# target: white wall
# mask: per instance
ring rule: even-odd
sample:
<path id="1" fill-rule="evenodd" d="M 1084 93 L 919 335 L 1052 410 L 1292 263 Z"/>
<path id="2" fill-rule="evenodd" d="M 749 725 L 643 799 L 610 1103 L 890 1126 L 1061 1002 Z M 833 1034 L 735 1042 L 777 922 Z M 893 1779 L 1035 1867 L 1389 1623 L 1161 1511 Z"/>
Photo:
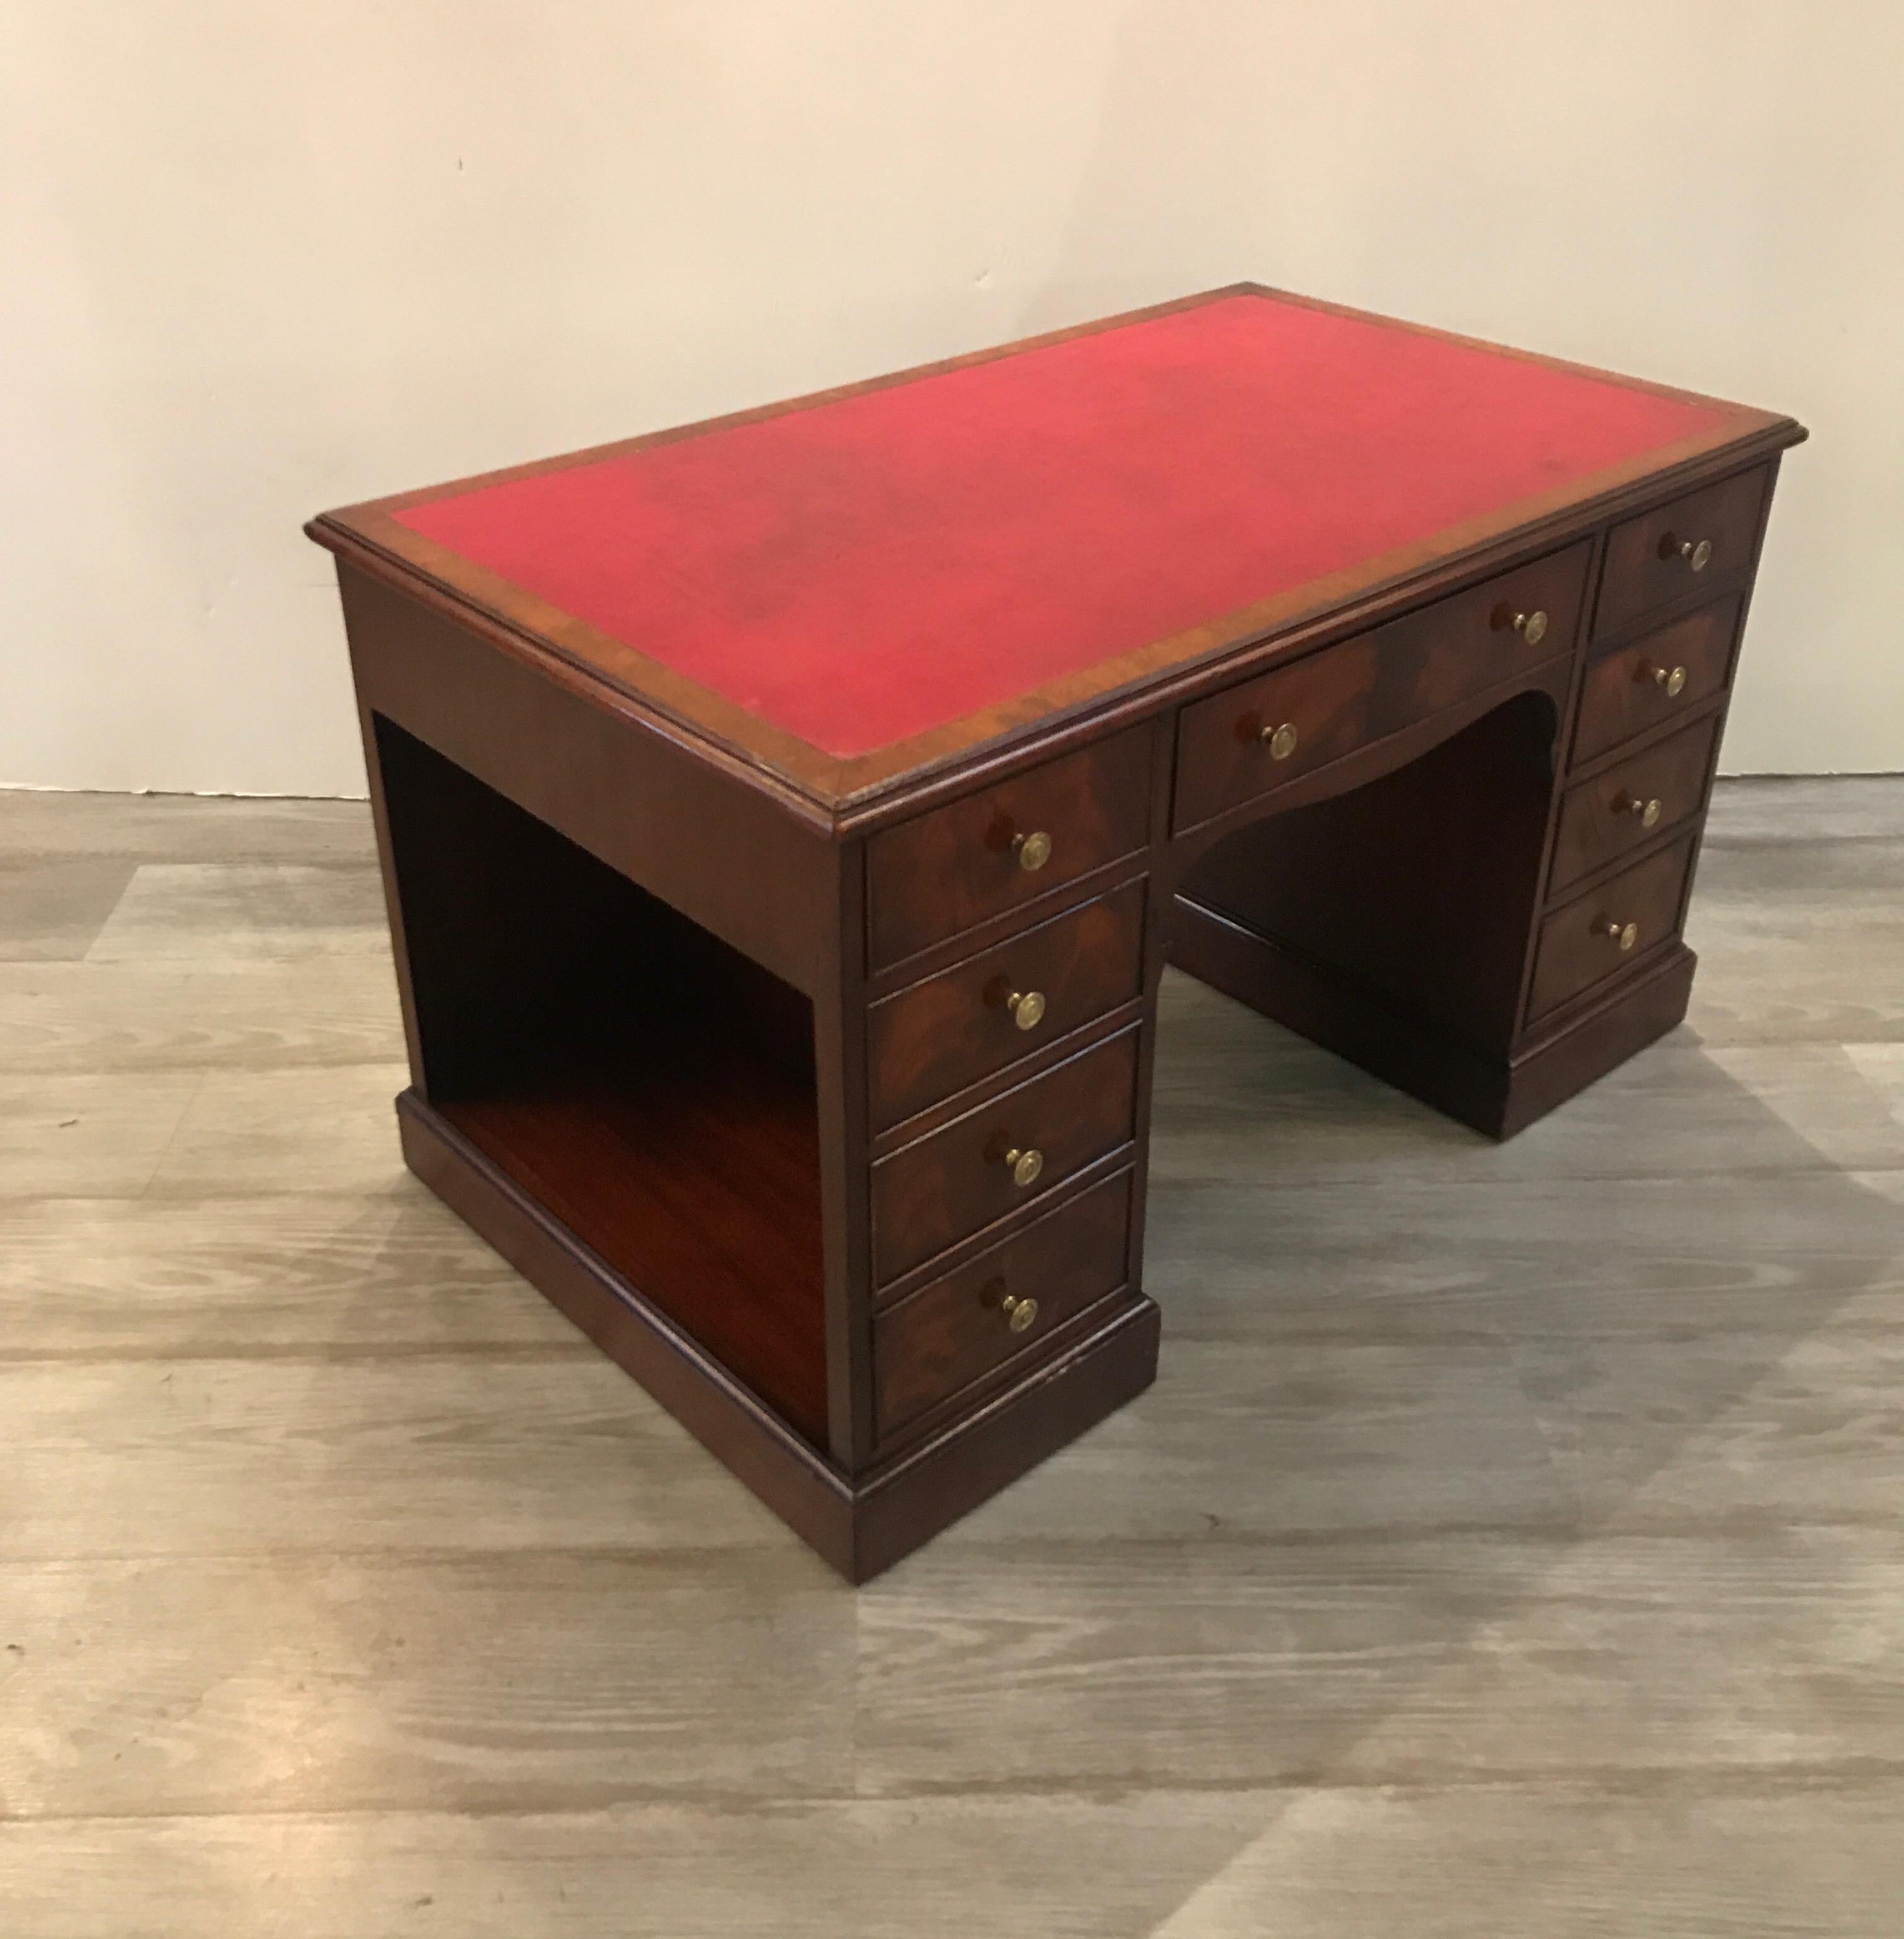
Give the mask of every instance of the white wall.
<path id="1" fill-rule="evenodd" d="M 4 0 L 0 24 L 0 781 L 72 787 L 355 793 L 362 786 L 328 562 L 297 531 L 317 508 L 845 380 L 1244 275 L 1793 411 L 1815 435 L 1787 461 L 1727 750 L 1729 767 L 1760 771 L 1904 769 L 1904 261 L 1903 4 L 1867 0 Z"/>

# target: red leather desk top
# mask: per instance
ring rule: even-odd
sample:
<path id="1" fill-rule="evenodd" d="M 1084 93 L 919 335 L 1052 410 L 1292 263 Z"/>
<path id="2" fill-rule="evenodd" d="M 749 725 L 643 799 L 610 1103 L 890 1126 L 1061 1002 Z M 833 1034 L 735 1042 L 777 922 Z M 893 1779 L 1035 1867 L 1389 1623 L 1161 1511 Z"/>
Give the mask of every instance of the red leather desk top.
<path id="1" fill-rule="evenodd" d="M 974 715 L 1162 640 L 1507 510 L 1617 482 L 1649 452 L 1724 442 L 1732 407 L 1248 288 L 883 386 L 392 503 L 390 519 L 437 546 L 830 756 L 858 756 Z"/>

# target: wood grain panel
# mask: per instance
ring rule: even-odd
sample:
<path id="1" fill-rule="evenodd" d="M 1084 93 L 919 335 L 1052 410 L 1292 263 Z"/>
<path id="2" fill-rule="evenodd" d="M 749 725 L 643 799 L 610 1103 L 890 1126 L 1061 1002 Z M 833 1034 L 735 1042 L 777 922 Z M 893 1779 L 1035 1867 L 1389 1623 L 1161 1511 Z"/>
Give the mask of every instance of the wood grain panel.
<path id="1" fill-rule="evenodd" d="M 888 1126 L 950 1094 L 995 1073 L 1141 993 L 1141 952 L 1146 887 L 1138 882 L 1035 927 L 871 1006 L 868 1018 L 868 1064 L 873 1126 Z M 1043 1006 L 1037 1021 L 1022 1028 L 1010 999 L 1035 992 Z"/>
<path id="2" fill-rule="evenodd" d="M 1149 771 L 1153 726 L 1149 723 L 1020 774 L 873 836 L 867 847 L 869 937 L 872 966 L 888 966 L 945 937 L 1013 909 L 1140 848 L 1147 838 Z M 1035 869 L 1021 866 L 1023 841 L 1036 833 L 1049 839 L 1049 860 Z"/>
<path id="3" fill-rule="evenodd" d="M 1543 923 L 1528 1007 L 1530 1019 L 1537 1018 L 1577 994 L 1635 963 L 1677 930 L 1691 854 L 1690 841 L 1683 840 L 1616 875 L 1598 889 L 1555 912 Z"/>
<path id="4" fill-rule="evenodd" d="M 1570 649 L 1579 617 L 1590 549 L 1583 543 L 1406 615 L 1369 634 L 1339 643 L 1186 708 L 1180 717 L 1178 770 L 1172 827 L 1180 832 L 1383 738 Z M 1531 646 L 1513 622 L 1543 613 L 1542 639 Z M 1290 729 L 1291 750 L 1278 759 L 1275 734 Z"/>
<path id="5" fill-rule="evenodd" d="M 1726 686 L 1739 631 L 1741 601 L 1735 595 L 1692 613 L 1616 650 L 1589 662 L 1582 689 L 1573 756 L 1575 764 L 1586 763 L 1624 741 L 1689 711 Z"/>
<path id="6" fill-rule="evenodd" d="M 880 1427 L 888 1436 L 911 1419 L 1010 1359 L 1033 1353 L 1065 1320 L 1118 1287 L 1126 1279 L 1132 1179 L 1128 1170 L 1095 1186 L 940 1280 L 906 1297 L 882 1314 L 876 1323 L 874 1360 Z M 1009 1325 L 1007 1301 L 1032 1301 L 1035 1315 L 1022 1332 Z"/>
<path id="7" fill-rule="evenodd" d="M 1609 633 L 1631 619 L 1734 575 L 1750 564 L 1770 471 L 1762 466 L 1659 506 L 1615 525 L 1609 536 L 1595 622 L 1595 635 Z"/>
<path id="8" fill-rule="evenodd" d="M 1081 1053 L 882 1160 L 873 1169 L 874 1263 L 878 1282 L 890 1281 L 971 1233 L 1043 1197 L 1068 1176 L 1133 1137 L 1138 1036 L 1134 1028 Z M 1024 1186 L 1016 1183 L 1005 1154 L 1036 1149 L 1043 1161 L 1035 1176 Z"/>
<path id="9" fill-rule="evenodd" d="M 1570 790 L 1563 800 L 1549 872 L 1549 891 L 1558 890 L 1692 816 L 1704 802 L 1711 768 L 1717 723 L 1709 719 Z"/>

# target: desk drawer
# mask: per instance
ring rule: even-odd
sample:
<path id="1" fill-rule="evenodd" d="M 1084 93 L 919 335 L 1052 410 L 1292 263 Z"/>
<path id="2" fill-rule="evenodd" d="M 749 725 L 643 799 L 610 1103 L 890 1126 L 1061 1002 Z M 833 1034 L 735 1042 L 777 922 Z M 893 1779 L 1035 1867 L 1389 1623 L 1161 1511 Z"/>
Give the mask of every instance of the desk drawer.
<path id="1" fill-rule="evenodd" d="M 869 1082 L 873 1124 L 882 1130 L 967 1085 L 1004 1068 L 1054 1039 L 1141 994 L 1141 951 L 1145 886 L 1139 881 L 1033 928 L 872 1006 L 868 1018 Z"/>
<path id="2" fill-rule="evenodd" d="M 1144 846 L 1147 840 L 1153 727 L 1147 724 L 958 799 L 873 836 L 867 847 L 869 947 L 872 967 L 882 968 Z"/>
<path id="3" fill-rule="evenodd" d="M 1134 1137 L 1138 1032 L 1136 1027 L 1081 1053 L 874 1164 L 872 1189 L 875 1278 L 888 1283 L 961 1239 L 1039 1198 L 1067 1177 Z"/>
<path id="4" fill-rule="evenodd" d="M 1630 738 L 1690 710 L 1723 688 L 1729 676 L 1742 602 L 1736 595 L 1698 610 L 1589 664 L 1583 686 L 1573 756 L 1576 763 L 1586 762 Z"/>
<path id="5" fill-rule="evenodd" d="M 875 1320 L 874 1350 L 877 1427 L 882 1438 L 1010 1359 L 1035 1352 L 1065 1320 L 1124 1284 L 1133 1175 L 1126 1170 L 1021 1229 L 1010 1239 L 903 1299 Z"/>
<path id="6" fill-rule="evenodd" d="M 1595 635 L 1607 634 L 1628 621 L 1744 568 L 1751 562 L 1769 472 L 1762 467 L 1673 501 L 1614 527 L 1609 537 L 1595 624 Z"/>
<path id="7" fill-rule="evenodd" d="M 1563 801 L 1549 880 L 1555 890 L 1607 864 L 1696 812 L 1704 797 L 1717 722 L 1710 718 L 1570 790 Z"/>
<path id="8" fill-rule="evenodd" d="M 1690 836 L 1557 911 L 1543 924 L 1528 1009 L 1531 1022 L 1635 962 L 1677 930 L 1692 850 Z"/>
<path id="9" fill-rule="evenodd" d="M 1185 709 L 1180 718 L 1174 829 L 1191 827 L 1327 763 L 1379 740 L 1571 648 L 1584 592 L 1589 546 L 1584 543 L 1251 679 Z"/>

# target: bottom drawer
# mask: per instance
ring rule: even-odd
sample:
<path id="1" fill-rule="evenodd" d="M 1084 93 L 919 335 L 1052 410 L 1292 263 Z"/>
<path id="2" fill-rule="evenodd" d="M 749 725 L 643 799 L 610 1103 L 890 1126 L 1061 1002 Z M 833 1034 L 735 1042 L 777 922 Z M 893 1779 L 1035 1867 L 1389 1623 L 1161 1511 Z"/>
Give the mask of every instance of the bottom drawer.
<path id="1" fill-rule="evenodd" d="M 1689 836 L 1555 912 L 1542 925 L 1528 1007 L 1529 1021 L 1534 1021 L 1632 963 L 1677 930 L 1692 851 Z"/>
<path id="2" fill-rule="evenodd" d="M 882 1438 L 1012 1357 L 1034 1349 L 1067 1319 L 1117 1289 L 1126 1279 L 1132 1174 L 1127 1170 L 1101 1183 L 958 1269 L 905 1298 L 876 1319 L 874 1347 L 877 1426 Z"/>

